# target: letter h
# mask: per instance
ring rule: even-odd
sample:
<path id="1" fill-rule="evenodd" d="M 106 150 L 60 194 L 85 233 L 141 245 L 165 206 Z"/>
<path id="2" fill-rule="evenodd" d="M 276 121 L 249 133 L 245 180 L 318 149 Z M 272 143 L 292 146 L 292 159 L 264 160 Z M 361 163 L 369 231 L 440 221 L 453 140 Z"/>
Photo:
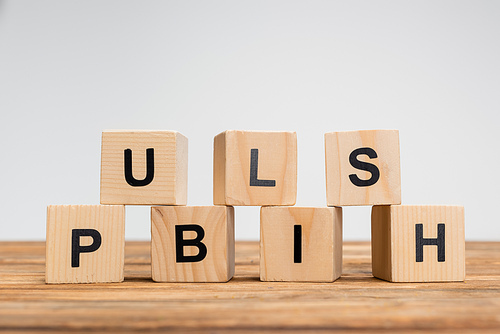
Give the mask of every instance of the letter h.
<path id="1" fill-rule="evenodd" d="M 437 238 L 423 238 L 423 224 L 415 224 L 416 246 L 416 262 L 423 262 L 423 246 L 428 245 L 436 245 L 438 248 L 437 257 L 438 262 L 445 262 L 445 224 L 441 223 L 437 225 L 438 233 Z"/>

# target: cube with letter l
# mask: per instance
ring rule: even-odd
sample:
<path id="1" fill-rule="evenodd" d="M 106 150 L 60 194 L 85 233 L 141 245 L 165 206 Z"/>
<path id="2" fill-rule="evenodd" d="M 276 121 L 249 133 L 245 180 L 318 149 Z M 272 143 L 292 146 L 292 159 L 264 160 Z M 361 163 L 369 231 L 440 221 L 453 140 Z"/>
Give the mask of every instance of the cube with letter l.
<path id="1" fill-rule="evenodd" d="M 217 135 L 214 139 L 213 201 L 215 205 L 249 206 L 274 205 L 294 205 L 296 200 L 297 184 L 297 140 L 295 132 L 235 131 L 229 130 Z"/>

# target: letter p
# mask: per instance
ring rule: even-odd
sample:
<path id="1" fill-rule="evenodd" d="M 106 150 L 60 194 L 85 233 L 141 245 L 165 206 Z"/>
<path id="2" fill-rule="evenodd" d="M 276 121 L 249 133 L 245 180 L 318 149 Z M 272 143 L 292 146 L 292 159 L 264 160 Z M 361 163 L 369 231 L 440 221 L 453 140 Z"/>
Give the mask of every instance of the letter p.
<path id="1" fill-rule="evenodd" d="M 80 263 L 80 253 L 88 253 L 96 251 L 101 245 L 102 240 L 101 235 L 97 230 L 93 229 L 72 229 L 72 243 L 71 266 L 74 268 L 79 267 Z M 80 246 L 80 238 L 83 236 L 87 236 L 92 238 L 93 240 L 92 244 L 85 246 Z"/>

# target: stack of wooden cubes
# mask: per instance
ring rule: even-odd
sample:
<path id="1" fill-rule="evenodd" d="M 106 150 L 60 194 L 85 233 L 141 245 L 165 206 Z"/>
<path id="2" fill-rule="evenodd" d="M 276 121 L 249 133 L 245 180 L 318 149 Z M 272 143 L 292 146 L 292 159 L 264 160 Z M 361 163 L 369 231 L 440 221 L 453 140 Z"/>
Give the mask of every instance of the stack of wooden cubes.
<path id="1" fill-rule="evenodd" d="M 226 282 L 233 277 L 235 261 L 234 238 L 234 206 L 261 206 L 260 277 L 263 281 L 333 282 L 342 274 L 342 206 L 372 205 L 372 260 L 374 277 L 396 282 L 459 281 L 465 278 L 464 233 L 464 212 L 461 206 L 401 206 L 399 135 L 397 130 L 377 130 L 327 133 L 325 137 L 327 207 L 295 207 L 297 188 L 297 138 L 295 132 L 269 132 L 228 130 L 214 137 L 213 193 L 214 206 L 187 206 L 187 138 L 175 131 L 104 131 L 102 138 L 101 165 L 101 205 L 48 206 L 46 283 L 119 282 L 123 280 L 125 205 L 151 205 L 151 242 L 152 280 L 160 282 Z"/>

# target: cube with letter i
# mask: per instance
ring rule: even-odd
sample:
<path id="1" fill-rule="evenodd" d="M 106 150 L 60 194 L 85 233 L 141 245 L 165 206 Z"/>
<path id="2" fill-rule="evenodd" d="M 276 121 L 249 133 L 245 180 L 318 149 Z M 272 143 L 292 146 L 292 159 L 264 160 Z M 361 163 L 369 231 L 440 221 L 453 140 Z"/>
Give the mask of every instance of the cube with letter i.
<path id="1" fill-rule="evenodd" d="M 151 227 L 152 239 L 151 248 L 152 270 L 152 280 L 159 282 L 226 282 L 231 279 L 234 274 L 235 259 L 234 236 L 234 208 L 225 206 L 156 206 L 151 208 Z"/>
<path id="2" fill-rule="evenodd" d="M 342 269 L 342 208 L 325 207 L 321 208 L 307 207 L 261 207 L 260 270 L 260 280 L 265 281 L 291 281 L 314 282 L 332 282 L 340 277 Z"/>
<path id="3" fill-rule="evenodd" d="M 327 206 L 379 205 L 386 204 L 401 204 L 399 134 L 398 130 L 367 130 L 365 131 L 335 132 L 325 134 L 326 176 Z"/>
<path id="4" fill-rule="evenodd" d="M 103 131 L 102 136 L 101 165 L 101 204 L 148 205 L 185 205 L 187 200 L 187 176 L 188 142 L 186 137 L 176 131 L 150 131 L 124 130 L 122 131 Z"/>
<path id="5" fill-rule="evenodd" d="M 52 205 L 47 208 L 46 264 L 46 283 L 92 283 L 119 282 L 123 281 L 124 275 L 123 271 L 124 267 L 125 211 L 122 205 Z"/>
<path id="6" fill-rule="evenodd" d="M 428 206 L 395 205 L 391 206 L 374 206 L 372 210 L 372 268 L 374 276 L 392 282 L 430 282 L 465 281 L 465 247 L 464 224 L 464 208 L 460 206 Z"/>
<path id="7" fill-rule="evenodd" d="M 238 205 L 242 206 L 249 205 L 259 206 L 264 205 L 294 205 L 296 200 L 297 184 L 297 140 L 295 132 L 276 132 L 228 130 L 216 136 L 214 141 L 213 199 L 215 205 Z"/>

